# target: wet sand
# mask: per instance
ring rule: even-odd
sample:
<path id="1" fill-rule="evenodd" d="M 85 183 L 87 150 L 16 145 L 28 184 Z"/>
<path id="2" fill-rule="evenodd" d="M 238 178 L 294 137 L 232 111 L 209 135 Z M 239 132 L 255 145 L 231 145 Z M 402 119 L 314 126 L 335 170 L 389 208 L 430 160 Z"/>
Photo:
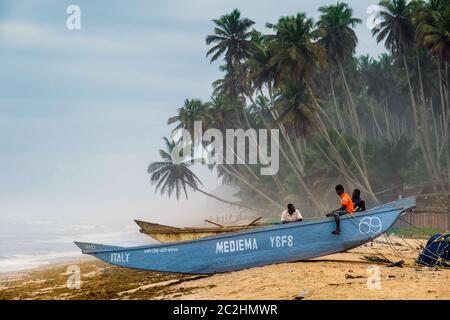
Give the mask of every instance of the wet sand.
<path id="1" fill-rule="evenodd" d="M 29 271 L 0 274 L 0 299 L 288 299 L 450 299 L 450 270 L 425 267 L 414 263 L 420 243 L 416 240 L 408 240 L 407 244 L 399 239 L 393 239 L 393 245 L 387 242 L 383 237 L 373 243 L 345 252 L 302 262 L 286 263 L 209 276 L 187 275 L 130 270 L 109 265 L 93 258 L 74 259 L 71 264 L 61 263 Z M 77 265 L 80 269 L 81 281 L 79 289 L 67 287 L 67 282 L 73 285 L 73 275 L 67 272 L 70 265 Z M 388 263 L 366 261 L 374 254 L 380 254 L 393 262 L 404 260 L 404 267 L 388 267 Z"/>

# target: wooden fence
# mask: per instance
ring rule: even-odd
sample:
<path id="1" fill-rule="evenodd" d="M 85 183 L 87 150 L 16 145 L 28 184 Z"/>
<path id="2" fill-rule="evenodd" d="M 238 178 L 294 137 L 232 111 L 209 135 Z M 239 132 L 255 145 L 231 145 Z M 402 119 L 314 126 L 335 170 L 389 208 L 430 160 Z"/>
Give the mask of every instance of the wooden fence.
<path id="1" fill-rule="evenodd" d="M 443 232 L 450 231 L 450 208 L 418 208 L 412 212 L 408 212 L 401 217 L 395 224 L 394 227 L 399 228 L 408 228 L 412 225 L 418 228 L 426 228 L 431 229 L 438 230 Z"/>

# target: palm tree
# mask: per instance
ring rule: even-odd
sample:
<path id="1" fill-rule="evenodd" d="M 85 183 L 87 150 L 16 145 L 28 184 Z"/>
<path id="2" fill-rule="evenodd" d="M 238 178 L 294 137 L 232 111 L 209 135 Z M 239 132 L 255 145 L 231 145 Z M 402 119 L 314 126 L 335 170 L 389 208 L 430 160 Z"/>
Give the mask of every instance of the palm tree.
<path id="1" fill-rule="evenodd" d="M 171 153 L 175 146 L 175 142 L 170 140 L 167 138 L 163 138 L 166 145 L 166 150 L 158 150 L 163 161 L 155 162 L 151 163 L 148 168 L 148 173 L 151 174 L 151 183 L 156 184 L 155 193 L 159 190 L 161 194 L 167 193 L 170 198 L 174 192 L 177 199 L 179 199 L 181 194 L 184 192 L 186 199 L 188 198 L 186 185 L 196 187 L 198 183 L 202 183 L 199 179 L 189 168 L 189 163 L 183 163 L 177 164 L 173 163 Z"/>
<path id="2" fill-rule="evenodd" d="M 299 13 L 295 16 L 285 17 L 281 17 L 277 24 L 266 24 L 266 27 L 273 29 L 275 34 L 266 35 L 267 46 L 274 53 L 270 61 L 270 65 L 276 68 L 276 83 L 279 90 L 282 90 L 286 83 L 295 83 L 300 91 L 304 91 L 305 95 L 302 99 L 310 100 L 314 107 L 312 110 L 316 120 L 321 117 L 315 113 L 321 108 L 314 96 L 311 84 L 314 73 L 324 68 L 326 64 L 326 54 L 325 49 L 317 40 L 317 34 L 314 28 L 314 22 L 303 13 Z M 280 128 L 283 135 L 289 148 L 289 153 L 280 148 L 280 150 L 290 166 L 294 171 L 301 185 L 309 197 L 317 208 L 323 208 L 323 206 L 307 185 L 303 171 L 304 165 L 298 153 L 299 148 L 294 146 L 294 143 L 282 124 L 282 122 Z M 311 110 L 304 105 L 299 108 L 300 104 L 294 105 L 290 109 L 296 112 L 298 117 L 298 110 L 307 111 Z M 289 154 L 294 158 L 294 163 L 289 160 Z M 309 111 L 303 115 L 310 115 Z"/>
<path id="3" fill-rule="evenodd" d="M 177 124 L 174 130 L 184 129 L 188 131 L 191 135 L 191 137 L 196 136 L 198 138 L 202 138 L 198 131 L 196 135 L 195 134 L 194 121 L 201 121 L 203 126 L 202 129 L 211 121 L 211 116 L 208 112 L 209 104 L 205 103 L 198 99 L 186 99 L 183 106 L 177 110 L 177 115 L 169 118 L 167 122 L 168 125 Z M 193 143 L 198 146 L 199 140 Z"/>
<path id="4" fill-rule="evenodd" d="M 256 48 L 256 44 L 255 39 L 260 35 L 254 30 L 250 29 L 254 22 L 247 18 L 242 18 L 239 11 L 236 9 L 229 14 L 224 15 L 220 18 L 212 21 L 217 25 L 214 29 L 214 35 L 207 36 L 206 41 L 207 45 L 216 44 L 208 50 L 207 56 L 212 55 L 211 59 L 211 63 L 223 55 L 227 64 L 220 69 L 226 73 L 223 79 L 216 80 L 213 84 L 215 94 L 223 94 L 229 99 L 229 103 L 233 106 L 236 114 L 236 119 L 241 128 L 244 127 L 241 117 L 245 120 L 246 127 L 251 128 L 251 120 L 245 107 L 245 99 L 240 96 L 244 94 L 255 106 L 256 102 L 253 98 L 253 93 L 251 89 L 251 79 L 248 75 L 248 65 L 244 63 L 244 60 L 249 58 Z M 253 178 L 258 179 L 249 167 L 245 166 Z M 258 144 L 257 138 L 252 136 L 254 143 Z M 246 184 L 249 181 L 245 180 Z"/>
<path id="5" fill-rule="evenodd" d="M 291 80 L 285 83 L 275 101 L 275 107 L 279 113 L 277 120 L 279 122 L 284 122 L 289 132 L 293 132 L 300 136 L 306 136 L 308 132 L 314 117 L 315 108 L 313 99 L 309 91 L 302 88 L 299 89 L 297 83 Z"/>
<path id="6" fill-rule="evenodd" d="M 219 90 L 214 94 L 208 104 L 209 104 L 208 112 L 211 118 L 210 126 L 208 127 L 219 129 L 222 133 L 228 128 L 230 128 L 230 124 L 237 123 L 235 110 L 232 103 L 226 94 L 224 94 Z"/>
<path id="7" fill-rule="evenodd" d="M 320 44 L 316 42 L 316 36 L 313 29 L 315 24 L 311 18 L 307 18 L 305 13 L 299 13 L 295 16 L 285 17 L 281 17 L 276 24 L 267 23 L 266 27 L 274 30 L 276 34 L 267 35 L 268 47 L 274 54 L 270 60 L 270 65 L 277 67 L 277 79 L 281 81 L 291 79 L 301 83 L 305 83 L 309 84 L 315 69 L 323 68 L 325 64 L 325 53 L 324 49 Z"/>
<path id="8" fill-rule="evenodd" d="M 233 72 L 235 68 L 241 64 L 242 59 L 249 56 L 251 47 L 251 40 L 252 32 L 250 29 L 254 22 L 247 18 L 241 18 L 241 14 L 238 9 L 234 9 L 231 13 L 223 15 L 218 19 L 213 20 L 214 24 L 216 25 L 214 29 L 214 35 L 208 35 L 206 38 L 206 45 L 214 44 L 214 46 L 208 50 L 207 55 L 208 56 L 212 55 L 211 62 L 217 60 L 220 56 L 225 55 L 225 60 L 229 69 Z"/>
<path id="9" fill-rule="evenodd" d="M 254 89 L 261 91 L 264 85 L 266 85 L 268 89 L 270 97 L 268 98 L 273 99 L 272 87 L 277 77 L 276 67 L 271 65 L 270 61 L 274 53 L 268 48 L 267 44 L 264 40 L 264 36 L 256 32 L 252 40 L 254 43 L 251 56 L 247 59 L 246 63 L 248 70 L 248 76 L 252 83 Z"/>
<path id="10" fill-rule="evenodd" d="M 361 75 L 361 81 L 363 88 L 363 94 L 368 96 L 369 100 L 370 108 L 372 112 L 374 123 L 378 130 L 382 139 L 392 140 L 396 136 L 400 136 L 406 133 L 399 130 L 403 129 L 396 123 L 404 119 L 404 111 L 403 107 L 405 104 L 399 83 L 402 83 L 398 78 L 398 71 L 395 65 L 393 56 L 387 53 L 383 53 L 376 59 L 366 56 L 360 57 L 358 64 L 358 71 Z M 379 112 L 384 122 L 384 128 L 380 128 L 379 122 L 375 114 L 375 106 L 379 106 Z"/>
<path id="11" fill-rule="evenodd" d="M 432 181 L 434 191 L 437 192 L 437 185 L 439 185 L 439 176 L 433 162 L 431 153 L 427 127 L 425 127 L 426 133 L 425 143 L 421 138 L 417 107 L 409 69 L 406 57 L 406 51 L 414 47 L 415 35 L 415 30 L 413 22 L 413 9 L 416 4 L 413 2 L 408 3 L 408 0 L 381 0 L 379 4 L 384 9 L 380 13 L 382 20 L 380 27 L 372 29 L 372 33 L 376 38 L 377 42 L 385 41 L 386 48 L 401 56 L 406 75 L 411 102 L 416 144 L 420 146 L 425 164 Z M 417 62 L 418 70 L 420 74 L 420 64 Z M 425 108 L 425 101 L 422 97 L 423 103 Z M 423 97 L 423 90 L 420 91 Z"/>
<path id="12" fill-rule="evenodd" d="M 441 103 L 441 111 L 444 124 L 443 129 L 442 142 L 445 158 L 447 164 L 448 186 L 450 191 L 450 159 L 448 143 L 447 143 L 449 135 L 448 130 L 448 123 L 450 120 L 450 113 L 448 110 L 448 88 L 444 83 L 443 68 L 447 76 L 447 70 L 450 59 L 450 8 L 448 0 L 431 0 L 424 6 L 424 10 L 418 13 L 417 20 L 417 41 L 427 49 L 430 54 L 438 58 L 436 64 L 438 71 L 439 92 Z"/>
<path id="13" fill-rule="evenodd" d="M 224 54 L 226 65 L 224 69 L 227 72 L 223 82 L 228 86 L 227 92 L 229 99 L 236 100 L 241 92 L 246 93 L 247 88 L 245 71 L 242 65 L 244 60 L 250 56 L 252 45 L 251 39 L 254 31 L 250 29 L 255 22 L 247 18 L 242 18 L 239 9 L 234 9 L 231 13 L 223 15 L 218 19 L 213 20 L 215 25 L 214 34 L 206 36 L 206 45 L 214 44 L 207 52 L 206 56 L 212 56 L 210 62 L 214 62 Z"/>
<path id="14" fill-rule="evenodd" d="M 152 162 L 148 167 L 148 172 L 151 176 L 151 183 L 156 185 L 155 192 L 160 191 L 161 195 L 166 193 L 170 198 L 174 193 L 178 200 L 183 192 L 187 200 L 188 197 L 187 190 L 187 186 L 207 196 L 224 203 L 231 205 L 255 211 L 262 211 L 259 209 L 253 208 L 240 203 L 226 200 L 211 194 L 199 188 L 200 180 L 190 169 L 191 161 L 187 161 L 179 163 L 175 163 L 172 158 L 172 152 L 176 145 L 175 142 L 165 137 L 164 139 L 166 147 L 166 150 L 158 150 L 163 161 Z"/>
<path id="15" fill-rule="evenodd" d="M 345 3 L 339 2 L 335 5 L 323 6 L 319 8 L 319 12 L 321 12 L 320 18 L 317 23 L 318 31 L 320 38 L 319 42 L 325 47 L 330 65 L 330 77 L 331 85 L 333 86 L 331 75 L 331 65 L 337 65 L 350 103 L 353 108 L 354 104 L 346 76 L 344 70 L 343 65 L 347 60 L 353 56 L 358 41 L 354 29 L 357 24 L 361 23 L 361 20 L 353 17 L 353 10 Z M 360 126 L 356 120 L 355 127 Z M 357 132 L 357 136 L 361 136 L 361 132 Z"/>
<path id="16" fill-rule="evenodd" d="M 317 23 L 317 27 L 319 28 L 320 42 L 326 48 L 327 54 L 330 60 L 338 65 L 342 65 L 346 59 L 354 54 L 358 40 L 353 28 L 355 28 L 357 24 L 361 23 L 361 20 L 353 17 L 353 10 L 345 3 L 339 2 L 335 5 L 323 6 L 319 8 L 320 15 L 320 19 Z"/>
<path id="17" fill-rule="evenodd" d="M 418 13 L 418 20 L 417 33 L 419 41 L 428 49 L 430 53 L 438 57 L 442 63 L 450 62 L 450 6 L 448 0 L 430 0 L 421 12 Z"/>
<path id="18" fill-rule="evenodd" d="M 412 20 L 412 12 L 407 0 L 381 0 L 379 4 L 383 9 L 380 13 L 382 20 L 379 27 L 374 28 L 371 35 L 375 36 L 378 43 L 384 41 L 386 48 L 395 54 L 399 54 L 401 56 L 406 75 L 410 95 L 414 125 L 416 133 L 416 144 L 419 144 L 419 124 L 416 103 L 411 82 L 410 73 L 406 58 L 406 50 L 410 48 L 414 45 L 414 28 Z"/>
<path id="19" fill-rule="evenodd" d="M 349 115 L 355 129 L 355 137 L 358 143 L 359 154 L 365 176 L 367 176 L 367 170 L 364 157 L 363 142 L 363 135 L 361 130 L 357 112 L 343 66 L 343 63 L 353 56 L 358 41 L 354 30 L 353 29 L 357 24 L 361 23 L 361 20 L 353 17 L 353 10 L 345 3 L 339 2 L 335 5 L 323 6 L 318 9 L 321 13 L 319 21 L 317 22 L 318 32 L 320 36 L 320 42 L 325 48 L 330 62 L 338 66 L 351 109 Z M 333 84 L 330 73 L 331 86 Z"/>

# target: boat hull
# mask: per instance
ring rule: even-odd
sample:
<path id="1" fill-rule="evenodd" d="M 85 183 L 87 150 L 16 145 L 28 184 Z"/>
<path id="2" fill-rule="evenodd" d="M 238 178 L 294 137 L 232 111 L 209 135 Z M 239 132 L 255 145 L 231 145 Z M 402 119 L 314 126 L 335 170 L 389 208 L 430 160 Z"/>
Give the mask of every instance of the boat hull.
<path id="1" fill-rule="evenodd" d="M 193 240 L 203 238 L 234 232 L 251 229 L 252 228 L 263 226 L 262 224 L 251 226 L 232 226 L 209 228 L 202 227 L 180 228 L 172 227 L 148 222 L 139 220 L 134 220 L 140 227 L 140 232 L 147 235 L 160 242 L 167 243 Z"/>
<path id="2" fill-rule="evenodd" d="M 145 232 L 141 232 L 160 242 L 165 243 L 170 243 L 174 242 L 187 241 L 214 236 L 227 233 L 237 231 L 235 230 L 223 230 L 225 231 L 203 232 L 194 232 L 172 233 L 167 233 Z"/>
<path id="3" fill-rule="evenodd" d="M 198 274 L 205 274 L 231 271 L 277 263 L 305 260 L 351 249 L 373 240 L 389 229 L 403 212 L 415 205 L 403 201 L 401 207 L 394 204 L 375 208 L 363 213 L 342 217 L 341 224 L 341 236 L 331 234 L 335 227 L 334 219 L 328 218 L 319 221 L 301 222 L 279 225 L 274 225 L 196 240 L 173 243 L 125 248 L 82 243 L 76 243 L 85 253 L 90 254 L 108 263 L 129 268 L 157 271 Z"/>

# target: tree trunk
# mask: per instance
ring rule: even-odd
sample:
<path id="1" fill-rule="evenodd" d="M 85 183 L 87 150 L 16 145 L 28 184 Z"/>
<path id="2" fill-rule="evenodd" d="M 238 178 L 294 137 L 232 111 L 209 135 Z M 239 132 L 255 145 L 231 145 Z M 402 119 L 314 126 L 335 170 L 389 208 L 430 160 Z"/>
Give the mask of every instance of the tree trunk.
<path id="1" fill-rule="evenodd" d="M 415 139 L 416 145 L 419 145 L 419 125 L 417 113 L 417 109 L 414 95 L 410 79 L 409 68 L 407 64 L 406 57 L 404 52 L 402 52 L 402 58 L 405 70 L 408 85 L 412 106 L 413 120 L 415 132 Z"/>
<path id="2" fill-rule="evenodd" d="M 286 152 L 281 144 L 277 145 L 283 156 L 294 172 L 296 177 L 303 188 L 313 203 L 316 208 L 321 211 L 325 209 L 325 208 L 306 184 L 301 173 L 301 168 L 297 168 L 288 156 L 287 152 Z M 273 112 L 275 112 L 274 107 L 273 92 L 271 83 L 267 83 L 269 93 L 269 97 L 271 102 L 271 108 Z M 279 127 L 283 137 L 287 142 L 289 141 L 289 137 L 286 132 L 284 126 L 279 122 Z M 299 161 L 296 157 L 295 150 L 292 145 L 288 143 L 288 147 L 289 145 L 291 151 L 294 155 L 294 159 L 296 159 Z M 276 116 L 271 112 L 273 119 L 276 120 Z"/>
<path id="3" fill-rule="evenodd" d="M 354 102 L 351 93 L 350 89 L 348 85 L 345 73 L 343 68 L 342 63 L 338 62 L 338 65 L 341 72 L 341 76 L 347 93 L 352 110 L 351 110 L 350 114 L 356 129 L 356 133 L 355 138 L 357 142 L 359 154 L 361 162 L 361 165 L 363 169 L 365 175 L 368 179 L 368 173 L 365 161 L 364 152 L 363 139 L 363 135 L 360 126 L 358 116 Z"/>
<path id="4" fill-rule="evenodd" d="M 345 129 L 343 122 L 341 118 L 340 112 L 338 106 L 338 104 L 335 92 L 334 85 L 331 73 L 331 69 L 329 72 L 329 78 L 332 94 L 335 106 L 336 114 L 341 130 L 344 131 Z"/>
<path id="5" fill-rule="evenodd" d="M 434 174 L 429 162 L 429 159 L 424 146 L 420 138 L 419 125 L 416 102 L 415 99 L 412 86 L 410 77 L 409 68 L 407 64 L 406 56 L 403 50 L 401 54 L 405 70 L 408 85 L 412 106 L 413 118 L 415 133 L 415 140 L 416 144 L 420 147 L 425 164 L 428 172 L 428 176 L 433 178 L 431 182 L 434 192 L 437 192 L 437 188 L 434 177 Z"/>
<path id="6" fill-rule="evenodd" d="M 439 180 L 439 174 L 436 168 L 435 162 L 433 158 L 433 155 L 429 130 L 429 118 L 426 101 L 423 83 L 422 78 L 422 74 L 419 56 L 417 49 L 415 54 L 418 73 L 420 90 L 420 94 L 422 102 L 423 110 L 423 142 L 425 150 L 425 154 L 427 155 L 430 167 L 431 167 L 436 184 L 443 186 Z M 438 141 L 435 142 L 438 144 Z"/>
<path id="7" fill-rule="evenodd" d="M 276 207 L 281 208 L 279 209 L 284 209 L 284 207 L 268 196 L 257 188 L 252 184 L 238 174 L 234 173 L 229 170 L 223 165 L 221 165 L 221 168 L 226 172 L 239 180 L 245 184 L 249 187 L 254 191 L 266 199 L 270 202 Z"/>
<path id="8" fill-rule="evenodd" d="M 198 191 L 203 194 L 216 200 L 230 205 L 235 206 L 242 208 L 248 209 L 249 210 L 258 212 L 263 213 L 268 213 L 264 211 L 263 210 L 245 205 L 238 202 L 229 201 L 216 196 L 206 192 L 200 189 L 196 186 L 186 181 L 184 181 L 185 183 L 195 190 Z"/>
<path id="9" fill-rule="evenodd" d="M 442 69 L 440 60 L 438 59 L 437 63 L 438 67 L 438 76 L 440 96 L 441 100 L 442 116 L 444 122 L 443 133 L 443 143 L 444 153 L 447 169 L 448 187 L 449 192 L 450 190 L 450 151 L 448 147 L 448 143 L 449 135 L 448 137 L 449 118 L 448 116 L 449 112 L 447 104 L 447 99 L 444 95 Z"/>
<path id="10" fill-rule="evenodd" d="M 364 188 L 370 196 L 375 202 L 379 202 L 375 195 L 371 187 L 368 176 L 364 173 L 363 169 L 353 153 L 347 142 L 340 131 L 336 127 L 334 123 L 323 109 L 317 102 L 313 95 L 313 99 L 317 108 L 324 116 L 328 121 L 328 122 L 341 140 L 344 146 L 347 150 L 349 155 L 352 159 L 361 177 L 360 178 L 364 183 Z M 333 152 L 336 156 L 336 159 L 342 168 L 342 172 L 346 172 L 344 168 L 349 168 L 331 140 L 328 133 L 328 128 L 323 121 L 320 115 L 316 115 L 317 119 L 316 123 L 316 127 L 321 135 L 328 144 Z M 347 172 L 351 172 L 350 168 Z M 358 178 L 353 180 L 358 181 Z M 311 88 L 308 89 L 311 91 Z"/>

